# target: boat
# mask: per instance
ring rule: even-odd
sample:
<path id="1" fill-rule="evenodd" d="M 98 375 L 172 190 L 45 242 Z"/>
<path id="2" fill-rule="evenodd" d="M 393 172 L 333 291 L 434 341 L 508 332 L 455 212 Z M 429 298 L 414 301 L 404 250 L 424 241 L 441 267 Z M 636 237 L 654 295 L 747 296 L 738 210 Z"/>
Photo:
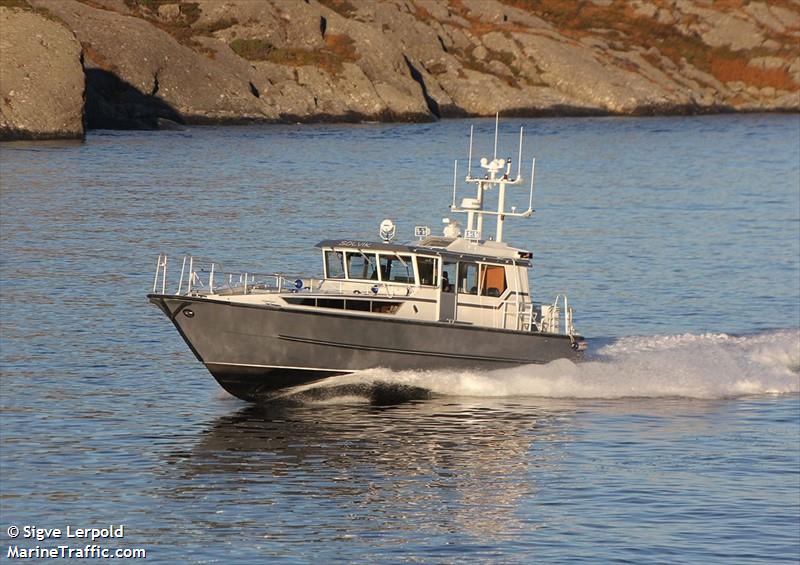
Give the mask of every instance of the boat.
<path id="1" fill-rule="evenodd" d="M 341 375 L 374 368 L 423 371 L 438 369 L 491 370 L 529 364 L 542 364 L 563 358 L 579 361 L 587 341 L 573 327 L 573 310 L 565 293 L 557 295 L 553 302 L 541 303 L 532 300 L 528 274 L 534 257 L 530 250 L 514 247 L 504 241 L 504 222 L 510 218 L 530 218 L 533 214 L 535 158 L 531 162 L 527 208 L 506 207 L 506 192 L 523 183 L 522 166 L 523 127 L 520 131 L 516 176 L 512 172 L 512 159 L 497 157 L 499 122 L 495 122 L 494 157 L 481 157 L 477 174 L 473 175 L 472 158 L 474 129 L 470 128 L 467 173 L 462 182 L 476 191 L 458 200 L 458 161 L 454 162 L 451 214 L 466 214 L 466 226 L 449 217 L 443 219 L 443 234 L 433 235 L 430 226 L 415 226 L 411 242 L 397 243 L 397 226 L 388 218 L 379 225 L 380 241 L 345 238 L 326 239 L 317 244 L 322 258 L 322 276 L 318 278 L 271 273 L 228 271 L 218 262 L 187 255 L 173 263 L 165 254 L 159 255 L 150 300 L 168 317 L 193 353 L 227 392 L 246 401 L 257 402 L 284 393 L 286 389 Z M 491 219 L 495 218 L 494 236 L 484 231 Z M 177 278 L 177 290 L 169 292 L 166 287 Z"/>

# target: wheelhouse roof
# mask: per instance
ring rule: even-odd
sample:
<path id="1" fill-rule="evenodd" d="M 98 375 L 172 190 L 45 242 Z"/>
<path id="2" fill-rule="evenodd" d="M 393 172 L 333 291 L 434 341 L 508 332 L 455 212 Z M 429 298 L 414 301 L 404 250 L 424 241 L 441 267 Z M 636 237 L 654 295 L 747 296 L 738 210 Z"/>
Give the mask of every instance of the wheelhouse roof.
<path id="1" fill-rule="evenodd" d="M 446 258 L 458 260 L 463 259 L 474 261 L 530 266 L 530 252 L 513 248 L 503 244 L 487 245 L 495 242 L 472 243 L 462 238 L 443 238 L 439 237 L 425 239 L 417 245 L 399 244 L 369 241 L 354 239 L 330 239 L 319 242 L 315 247 L 323 249 L 337 249 L 378 252 L 386 252 L 405 253 L 440 256 Z M 497 253 L 502 250 L 502 255 Z"/>

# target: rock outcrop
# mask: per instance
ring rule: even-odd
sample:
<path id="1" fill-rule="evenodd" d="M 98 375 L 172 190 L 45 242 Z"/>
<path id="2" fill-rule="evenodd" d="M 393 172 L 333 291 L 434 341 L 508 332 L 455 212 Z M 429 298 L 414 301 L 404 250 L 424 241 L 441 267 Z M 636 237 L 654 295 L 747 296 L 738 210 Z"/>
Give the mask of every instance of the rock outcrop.
<path id="1" fill-rule="evenodd" d="M 581 3 L 551 0 L 194 0 L 13 0 L 47 12 L 71 29 L 83 47 L 86 82 L 86 115 L 89 128 L 156 128 L 165 124 L 264 121 L 430 120 L 445 117 L 494 114 L 551 115 L 691 113 L 729 111 L 800 111 L 800 2 L 796 0 L 721 2 L 678 0 L 597 0 Z M 24 51 L 14 51 L 7 66 L 28 62 Z"/>
<path id="2" fill-rule="evenodd" d="M 84 76 L 81 61 L 81 47 L 72 32 L 58 22 L 29 10 L 0 6 L 0 139 L 31 139 L 82 138 L 84 134 L 83 116 L 84 98 Z"/>

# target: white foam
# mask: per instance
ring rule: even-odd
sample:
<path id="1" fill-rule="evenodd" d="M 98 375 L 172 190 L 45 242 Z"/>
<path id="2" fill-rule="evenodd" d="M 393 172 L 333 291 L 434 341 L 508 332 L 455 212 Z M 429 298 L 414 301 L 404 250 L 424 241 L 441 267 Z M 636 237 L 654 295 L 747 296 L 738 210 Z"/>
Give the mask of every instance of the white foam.
<path id="1" fill-rule="evenodd" d="M 563 398 L 685 397 L 709 399 L 751 395 L 796 393 L 800 391 L 800 330 L 791 330 L 741 337 L 719 334 L 656 336 L 637 336 L 620 339 L 600 349 L 594 359 L 577 364 L 567 360 L 558 360 L 545 365 L 532 365 L 492 371 L 393 371 L 386 369 L 369 370 L 326 380 L 322 386 L 386 383 L 425 388 L 436 394 L 454 396 L 499 397 L 529 396 Z"/>

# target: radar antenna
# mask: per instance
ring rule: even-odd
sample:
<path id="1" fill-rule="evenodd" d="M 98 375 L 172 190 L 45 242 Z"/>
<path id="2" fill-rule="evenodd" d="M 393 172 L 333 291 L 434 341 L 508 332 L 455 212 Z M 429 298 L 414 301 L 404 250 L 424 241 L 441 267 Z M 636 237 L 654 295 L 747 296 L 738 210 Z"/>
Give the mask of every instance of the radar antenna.
<path id="1" fill-rule="evenodd" d="M 396 227 L 393 221 L 387 218 L 382 221 L 379 228 L 379 234 L 381 238 L 385 243 L 389 243 L 394 240 L 396 233 Z"/>

